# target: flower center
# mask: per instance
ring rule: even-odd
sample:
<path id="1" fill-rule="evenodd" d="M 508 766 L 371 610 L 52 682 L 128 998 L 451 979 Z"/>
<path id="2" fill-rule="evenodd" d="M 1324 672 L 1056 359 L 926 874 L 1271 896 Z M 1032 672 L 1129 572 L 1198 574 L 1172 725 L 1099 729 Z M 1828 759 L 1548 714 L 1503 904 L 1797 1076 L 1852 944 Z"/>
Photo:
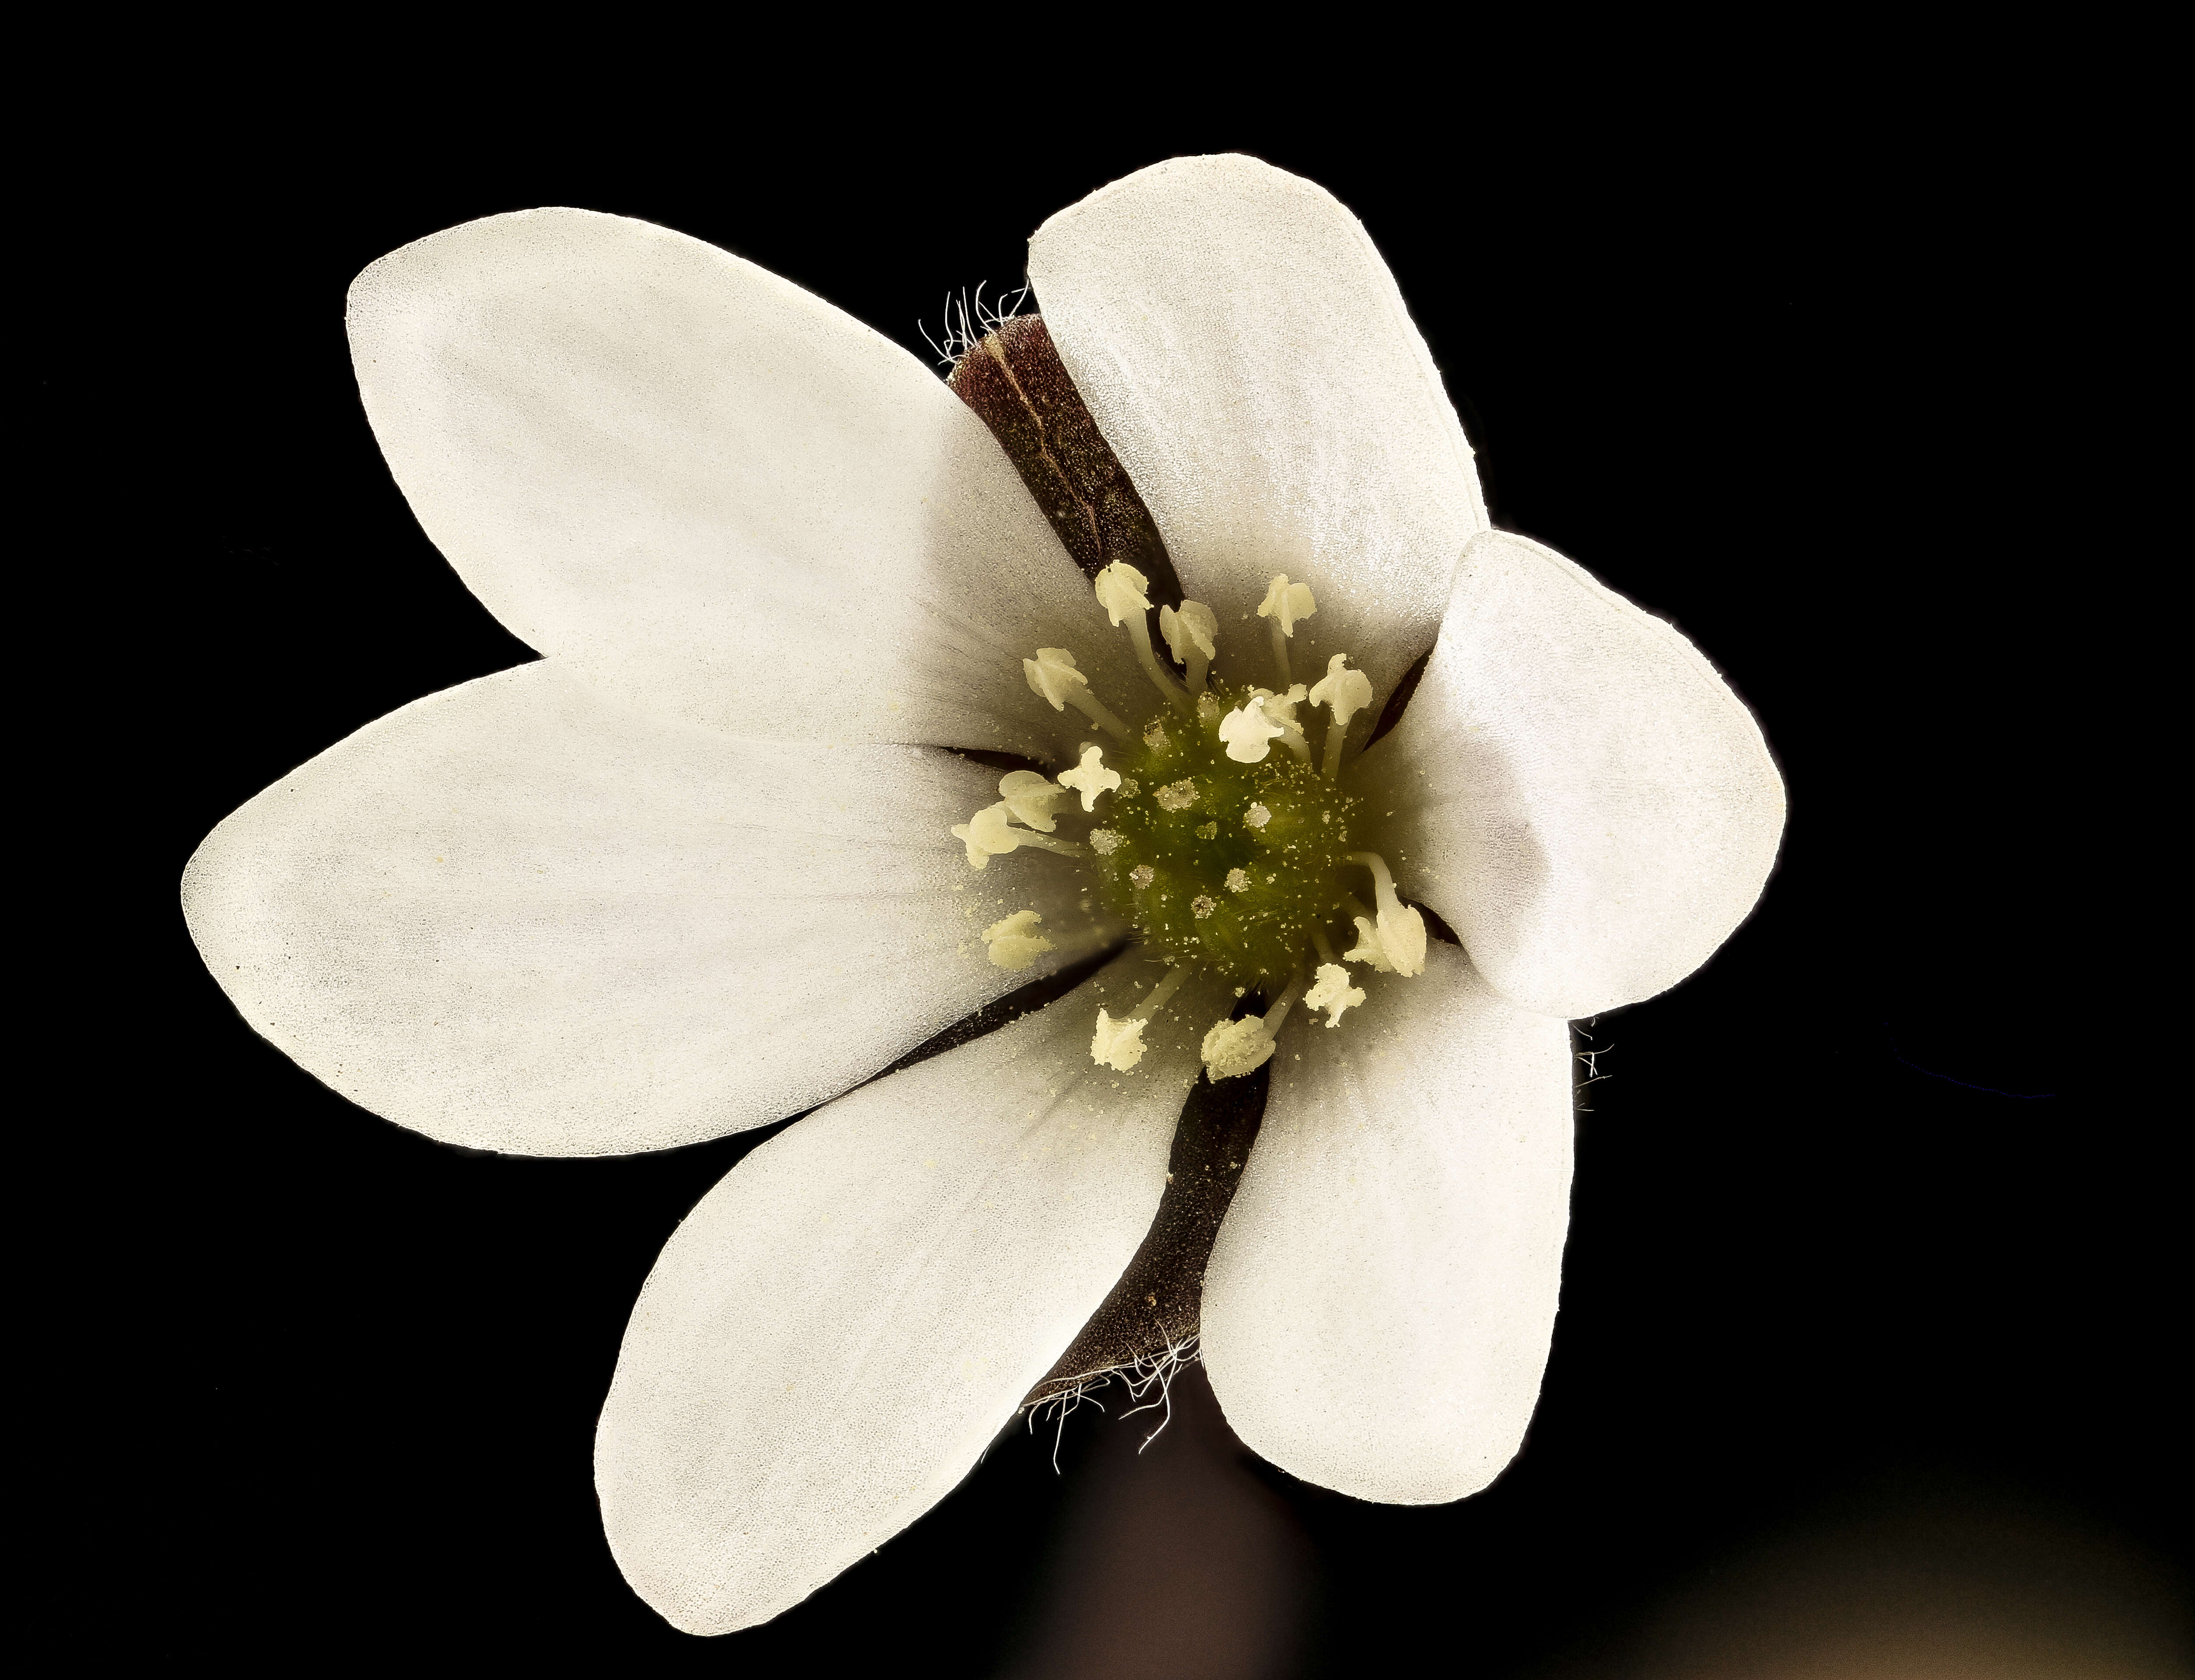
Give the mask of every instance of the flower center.
<path id="1" fill-rule="evenodd" d="M 1272 990 L 1288 977 L 1313 939 L 1341 910 L 1351 820 L 1360 803 L 1293 754 L 1268 752 L 1257 762 L 1237 762 L 1219 734 L 1225 719 L 1251 699 L 1248 693 L 1215 686 L 1189 716 L 1161 710 L 1112 762 L 1123 778 L 1089 844 L 1106 904 L 1155 945 L 1252 988 Z"/>
<path id="2" fill-rule="evenodd" d="M 1030 770 L 1011 771 L 1000 783 L 1000 800 L 953 829 L 974 870 L 1024 845 L 1088 861 L 1108 906 L 1167 955 L 1171 971 L 1120 1019 L 1100 1009 L 1090 1050 L 1094 1061 L 1126 1073 L 1143 1059 L 1143 1028 L 1192 970 L 1205 968 L 1236 983 L 1236 993 L 1280 992 L 1265 1013 L 1213 1023 L 1201 1054 L 1213 1082 L 1253 1073 L 1275 1054 L 1275 1037 L 1299 998 L 1334 1027 L 1368 995 L 1351 984 L 1346 962 L 1407 977 L 1423 970 L 1426 929 L 1419 912 L 1402 904 L 1384 859 L 1348 847 L 1359 800 L 1340 790 L 1337 776 L 1351 722 L 1370 701 L 1369 682 L 1336 653 L 1315 687 L 1291 682 L 1288 644 L 1296 621 L 1317 611 L 1311 588 L 1276 575 L 1263 607 L 1284 693 L 1211 682 L 1217 618 L 1203 603 L 1161 609 L 1160 629 L 1187 683 L 1159 661 L 1149 632 L 1145 576 L 1117 561 L 1097 573 L 1095 595 L 1115 628 L 1124 629 L 1161 705 L 1135 734 L 1095 695 L 1068 650 L 1044 647 L 1023 663 L 1028 688 L 1060 712 L 1071 705 L 1115 739 L 1114 748 L 1084 742 L 1077 762 L 1053 780 Z M 1053 947 L 1031 909 L 994 923 L 983 935 L 990 961 L 1017 972 Z M 1056 810 L 1074 795 L 1086 814 L 1108 806 L 1081 843 L 1058 836 Z M 1331 711 L 1322 762 L 1317 768 L 1296 710 L 1305 703 Z M 1349 870 L 1368 870 L 1378 909 L 1367 908 L 1344 884 Z M 1357 943 L 1337 958 L 1331 929 L 1343 917 L 1355 923 Z"/>

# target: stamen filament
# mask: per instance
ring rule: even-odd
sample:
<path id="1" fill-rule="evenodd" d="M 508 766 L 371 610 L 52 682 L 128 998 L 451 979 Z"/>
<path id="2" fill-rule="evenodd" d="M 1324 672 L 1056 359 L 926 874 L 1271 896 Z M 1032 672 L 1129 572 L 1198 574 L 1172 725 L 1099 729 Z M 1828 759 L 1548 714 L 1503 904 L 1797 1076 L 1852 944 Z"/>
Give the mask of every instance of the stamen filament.
<path id="1" fill-rule="evenodd" d="M 1141 611 L 1129 611 L 1123 617 L 1140 663 L 1147 676 L 1168 704 L 1184 713 L 1191 710 L 1193 703 L 1188 692 L 1163 671 L 1153 648 L 1146 614 Z"/>
<path id="2" fill-rule="evenodd" d="M 1075 687 L 1065 692 L 1063 698 L 1080 710 L 1094 722 L 1119 739 L 1126 739 L 1128 729 L 1086 687 Z"/>
<path id="3" fill-rule="evenodd" d="M 1279 672 L 1279 687 L 1284 691 L 1293 684 L 1288 647 L 1288 636 L 1278 618 L 1268 620 L 1271 644 Z"/>
<path id="4" fill-rule="evenodd" d="M 1034 847 L 1064 856 L 1080 857 L 1089 854 L 1086 845 L 1035 832 L 1016 830 L 1015 834 L 1021 847 Z"/>
<path id="5" fill-rule="evenodd" d="M 1332 722 L 1328 729 L 1322 772 L 1328 780 L 1336 780 L 1347 733 L 1347 722 L 1343 720 Z"/>
<path id="6" fill-rule="evenodd" d="M 1124 1019 L 1131 1021 L 1149 1020 L 1186 981 L 1193 971 L 1191 965 L 1181 963 L 1170 969 Z"/>
<path id="7" fill-rule="evenodd" d="M 1311 935 L 1315 947 L 1322 963 L 1330 964 L 1339 961 L 1330 941 L 1323 929 L 1315 925 L 1311 929 Z"/>
<path id="8" fill-rule="evenodd" d="M 1311 751 L 1303 732 L 1298 726 L 1278 718 L 1272 718 L 1271 722 L 1280 726 L 1281 733 L 1277 738 L 1302 763 L 1308 764 L 1311 761 Z"/>
<path id="9" fill-rule="evenodd" d="M 1305 986 L 1305 975 L 1299 960 L 1293 973 L 1290 983 L 1279 999 L 1265 1014 L 1263 1019 L 1265 1030 L 1269 1037 L 1276 1037 L 1293 1006 L 1301 994 Z"/>
<path id="10" fill-rule="evenodd" d="M 1187 673 L 1188 687 L 1193 693 L 1201 697 L 1207 692 L 1207 676 L 1210 660 L 1200 649 L 1191 647 L 1187 658 Z"/>
<path id="11" fill-rule="evenodd" d="M 1399 914 L 1401 905 L 1389 867 L 1379 854 L 1368 852 L 1350 854 L 1348 860 L 1368 867 L 1374 876 L 1375 894 L 1380 910 Z"/>

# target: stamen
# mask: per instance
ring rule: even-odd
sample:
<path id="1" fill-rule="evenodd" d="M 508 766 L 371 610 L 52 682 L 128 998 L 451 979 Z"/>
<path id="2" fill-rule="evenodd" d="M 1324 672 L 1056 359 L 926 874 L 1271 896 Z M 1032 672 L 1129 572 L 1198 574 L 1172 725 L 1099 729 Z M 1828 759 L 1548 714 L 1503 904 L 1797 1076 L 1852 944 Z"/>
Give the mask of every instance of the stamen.
<path id="1" fill-rule="evenodd" d="M 1327 1027 L 1330 1030 L 1338 1025 L 1345 1010 L 1365 1003 L 1367 995 L 1363 990 L 1351 987 L 1346 969 L 1329 961 L 1318 968 L 1316 981 L 1303 998 L 1306 1007 L 1328 1012 Z"/>
<path id="2" fill-rule="evenodd" d="M 1144 1021 L 1149 1019 L 1195 972 L 1194 965 L 1178 963 L 1169 970 L 1130 1013 L 1128 1019 Z"/>
<path id="3" fill-rule="evenodd" d="M 1040 648 L 1034 659 L 1023 659 L 1025 676 L 1031 689 L 1060 711 L 1069 703 L 1117 739 L 1126 739 L 1127 728 L 1088 690 L 1087 679 L 1079 670 L 1071 651 L 1061 648 Z"/>
<path id="4" fill-rule="evenodd" d="M 1404 906 L 1397 894 L 1389 868 L 1378 854 L 1368 852 L 1349 854 L 1349 860 L 1366 866 L 1373 872 L 1378 910 L 1375 930 L 1379 947 L 1397 972 L 1408 976 L 1421 973 L 1425 965 L 1426 933 L 1422 916 L 1414 908 Z M 1367 932 L 1367 923 L 1360 918 L 1357 923 L 1361 935 Z M 1371 941 L 1360 938 L 1360 946 Z"/>
<path id="5" fill-rule="evenodd" d="M 1054 948 L 1051 941 L 1030 930 L 1044 918 L 1034 909 L 1023 909 L 993 924 L 982 933 L 990 962 L 1011 973 L 1026 970 L 1040 954 Z"/>
<path id="6" fill-rule="evenodd" d="M 1098 572 L 1094 584 L 1097 598 L 1107 612 L 1115 628 L 1126 625 L 1139 662 L 1150 681 L 1168 704 L 1186 712 L 1192 705 L 1188 693 L 1161 667 L 1153 649 L 1146 616 L 1151 606 L 1144 591 L 1147 581 L 1144 573 L 1124 562 L 1115 561 Z"/>
<path id="7" fill-rule="evenodd" d="M 1254 1015 L 1216 1023 L 1205 1036 L 1200 1052 L 1212 1082 L 1247 1075 L 1268 1061 L 1275 1052 L 1275 1037 L 1305 984 L 1299 966 L 1279 1001 L 1261 1017 Z"/>
<path id="8" fill-rule="evenodd" d="M 1265 711 L 1265 699 L 1254 694 L 1243 706 L 1228 713 L 1219 722 L 1218 734 L 1230 759 L 1242 763 L 1261 762 L 1269 756 L 1270 741 L 1287 734 L 1282 726 L 1269 720 Z"/>
<path id="9" fill-rule="evenodd" d="M 1345 669 L 1346 653 L 1337 653 L 1330 659 L 1326 676 L 1308 692 L 1311 704 L 1329 706 L 1333 719 L 1327 738 L 1322 768 L 1326 779 L 1336 779 L 1349 722 L 1356 713 L 1368 705 L 1373 693 L 1368 678 L 1360 672 Z"/>
<path id="10" fill-rule="evenodd" d="M 1023 828 L 1010 826 L 1011 808 L 1003 801 L 978 812 L 968 823 L 952 826 L 951 834 L 965 843 L 971 867 L 985 869 L 991 856 L 1006 854 L 1025 845 L 1068 856 L 1086 856 L 1085 846 Z"/>
<path id="11" fill-rule="evenodd" d="M 1310 931 L 1315 947 L 1322 964 L 1333 964 L 1339 960 L 1336 956 L 1330 941 L 1322 928 L 1314 925 Z"/>
<path id="12" fill-rule="evenodd" d="M 1015 770 L 1002 777 L 999 789 L 1013 818 L 1032 829 L 1048 833 L 1056 830 L 1057 823 L 1051 812 L 1059 801 L 1067 797 L 1068 791 L 1035 771 Z"/>
<path id="13" fill-rule="evenodd" d="M 1294 709 L 1306 699 L 1307 691 L 1303 684 L 1292 684 L 1283 695 L 1265 689 L 1253 689 L 1253 698 L 1263 702 L 1263 715 L 1268 722 L 1279 726 L 1277 738 L 1300 762 L 1310 762 L 1310 751 L 1305 739 L 1294 717 Z"/>
<path id="14" fill-rule="evenodd" d="M 1216 653 L 1217 617 L 1212 608 L 1203 603 L 1184 600 L 1179 611 L 1164 606 L 1160 608 L 1160 626 L 1174 660 L 1187 666 L 1189 689 L 1199 697 L 1206 694 L 1208 665 Z"/>
<path id="15" fill-rule="evenodd" d="M 1058 780 L 1063 787 L 1080 791 L 1083 810 L 1087 813 L 1094 810 L 1094 799 L 1099 793 L 1121 787 L 1121 775 L 1103 766 L 1103 749 L 1093 743 L 1082 743 L 1079 766 L 1062 773 Z"/>
<path id="16" fill-rule="evenodd" d="M 1144 1026 L 1194 971 L 1190 964 L 1179 964 L 1172 969 L 1126 1016 L 1117 1021 L 1101 1006 L 1091 1050 L 1093 1061 L 1122 1072 L 1131 1071 L 1140 1062 L 1147 1047 L 1140 1041 Z"/>
<path id="17" fill-rule="evenodd" d="M 1307 584 L 1291 584 L 1286 572 L 1271 578 L 1267 595 L 1258 610 L 1259 616 L 1269 618 L 1272 645 L 1283 686 L 1292 682 L 1288 645 L 1295 621 L 1315 614 L 1317 607 Z"/>

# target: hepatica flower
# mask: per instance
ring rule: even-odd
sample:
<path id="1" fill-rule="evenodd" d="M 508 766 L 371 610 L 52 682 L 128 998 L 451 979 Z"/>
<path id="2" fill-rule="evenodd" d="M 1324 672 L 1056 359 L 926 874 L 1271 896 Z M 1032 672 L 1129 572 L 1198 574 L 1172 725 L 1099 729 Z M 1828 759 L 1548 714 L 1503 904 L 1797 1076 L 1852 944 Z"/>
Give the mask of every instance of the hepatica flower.
<path id="1" fill-rule="evenodd" d="M 183 902 L 202 955 L 251 1025 L 347 1098 L 437 1140 L 513 1154 L 591 1156 L 677 1147 L 815 1110 L 744 1159 L 672 1235 L 635 1307 L 597 1431 L 596 1478 L 610 1546 L 632 1586 L 679 1628 L 722 1633 L 771 1618 L 884 1542 L 953 1489 L 1018 1411 L 1197 1355 L 1241 1439 L 1296 1476 L 1374 1501 L 1447 1502 L 1486 1486 L 1517 1452 L 1536 1398 L 1557 1305 L 1574 1130 L 1566 1021 L 1656 995 L 1703 963 L 1756 901 L 1781 834 L 1782 786 L 1752 717 L 1686 640 L 1538 544 L 1490 529 L 1463 433 L 1391 276 L 1359 224 L 1322 189 L 1245 158 L 1172 161 L 1099 191 L 1036 233 L 1028 266 L 1038 310 L 959 337 L 949 383 L 821 301 L 727 253 L 642 222 L 566 210 L 494 216 L 420 240 L 359 277 L 348 319 L 364 406 L 424 530 L 490 608 L 544 659 L 419 700 L 328 750 L 227 819 L 188 866 Z"/>

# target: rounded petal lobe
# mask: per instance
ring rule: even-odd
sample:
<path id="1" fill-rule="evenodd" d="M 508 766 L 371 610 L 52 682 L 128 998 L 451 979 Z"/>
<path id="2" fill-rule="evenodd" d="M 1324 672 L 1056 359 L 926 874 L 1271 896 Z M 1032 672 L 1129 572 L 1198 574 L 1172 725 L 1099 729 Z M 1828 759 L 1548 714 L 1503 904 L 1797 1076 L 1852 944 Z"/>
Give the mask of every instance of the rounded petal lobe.
<path id="1" fill-rule="evenodd" d="M 1305 1031 L 1302 1060 L 1292 1060 L 1285 1038 L 1260 1131 L 1211 1256 L 1203 1293 L 1203 1355 L 1228 1420 L 1247 1446 L 1299 1478 L 1367 1499 L 1419 1505 L 1456 1499 L 1487 1486 L 1518 1452 L 1537 1398 L 1556 1313 L 1572 1161 L 1573 1123 L 1567 1028 L 1559 1021 L 1516 1010 L 1493 993 L 1451 947 L 1434 946 L 1422 976 L 1367 979 L 1371 1001 L 1337 1032 Z"/>
<path id="2" fill-rule="evenodd" d="M 1487 521 L 1469 447 L 1431 357 L 1383 261 L 1360 223 L 1322 188 L 1249 158 L 1222 156 L 1178 158 L 1118 181 L 1048 221 L 1031 240 L 1028 272 L 1054 341 L 1097 423 L 1151 509 L 1188 594 L 1217 609 L 1222 669 L 1266 681 L 1266 630 L 1253 614 L 1277 572 L 1311 584 L 1319 615 L 1296 630 L 1297 660 L 1322 668 L 1331 652 L 1347 651 L 1383 697 L 1434 638 L 1458 554 Z"/>
<path id="3" fill-rule="evenodd" d="M 528 1154 L 587 1155 L 672 1148 L 776 1119 L 835 1096 L 991 998 L 1101 947 L 1111 932 L 1077 911 L 1076 881 L 1051 857 L 1003 857 L 977 880 L 947 828 L 994 797 L 996 772 L 931 749 L 757 744 L 610 705 L 599 692 L 544 661 L 468 683 L 390 714 L 304 765 L 221 823 L 193 857 L 183 880 L 184 910 L 202 957 L 250 1024 L 343 1096 L 397 1123 L 452 1144 Z M 987 961 L 979 933 L 1000 915 L 1030 906 L 1042 912 L 1056 945 L 1030 972 L 1009 975 Z"/>
<path id="4" fill-rule="evenodd" d="M 347 318 L 361 396 L 389 466 L 423 526 L 472 589 L 516 635 L 643 706 L 748 736 L 929 743 L 1051 756 L 1062 732 L 1021 680 L 1021 658 L 1078 626 L 1101 653 L 1086 584 L 982 423 L 917 360 L 847 315 L 764 270 L 697 240 L 637 221 L 567 209 L 492 216 L 429 237 L 376 262 L 353 283 Z"/>
<path id="5" fill-rule="evenodd" d="M 1394 810 L 1378 840 L 1406 860 L 1408 888 L 1455 928 L 1482 975 L 1514 1004 L 1552 1015 L 1576 1019 L 1660 993 L 1696 970 L 1752 911 L 1776 860 L 1785 812 L 1783 784 L 1755 720 L 1698 651 L 1674 629 L 1612 593 L 1561 555 L 1520 537 L 1493 532 L 1473 542 L 1460 567 L 1438 644 L 1401 723 L 1363 757 L 1350 780 Z"/>
<path id="6" fill-rule="evenodd" d="M 700 1203 L 665 1246 L 634 1309 L 596 1435 L 596 1480 L 612 1552 L 636 1591 L 677 1627 L 699 1635 L 727 1632 L 767 1620 L 804 1598 L 920 1516 L 957 1485 L 1108 1292 L 1144 1237 L 1161 1200 L 1175 1121 L 1198 1068 L 1187 1015 L 1153 1022 L 1153 1047 L 1132 1076 L 1093 1065 L 1087 1047 L 1101 1000 L 1120 1010 L 1159 971 L 1134 955 L 1034 1016 L 849 1094 L 754 1151 Z M 1218 1008 L 1221 993 L 1207 981 L 1200 1007 Z"/>

